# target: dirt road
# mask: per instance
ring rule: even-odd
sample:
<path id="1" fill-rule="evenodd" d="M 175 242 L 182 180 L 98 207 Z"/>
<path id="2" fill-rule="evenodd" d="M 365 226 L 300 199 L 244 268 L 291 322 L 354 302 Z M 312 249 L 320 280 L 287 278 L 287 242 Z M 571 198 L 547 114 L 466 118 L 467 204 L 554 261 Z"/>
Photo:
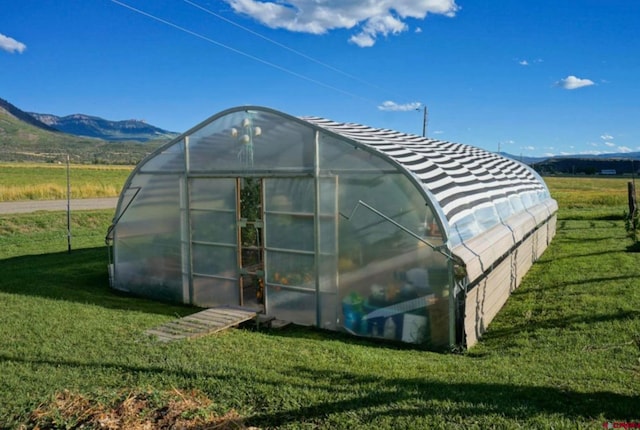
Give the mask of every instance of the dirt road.
<path id="1" fill-rule="evenodd" d="M 25 213 L 40 211 L 67 211 L 67 200 L 54 200 L 38 201 L 34 201 L 0 202 L 0 214 Z M 78 210 L 113 209 L 116 207 L 118 198 L 94 198 L 90 199 L 71 199 L 70 206 L 71 211 Z"/>

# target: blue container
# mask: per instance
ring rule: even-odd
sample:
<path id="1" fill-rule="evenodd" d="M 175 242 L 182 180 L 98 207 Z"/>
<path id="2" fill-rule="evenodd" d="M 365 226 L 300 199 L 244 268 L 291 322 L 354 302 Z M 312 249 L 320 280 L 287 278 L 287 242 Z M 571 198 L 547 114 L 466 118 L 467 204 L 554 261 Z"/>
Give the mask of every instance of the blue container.
<path id="1" fill-rule="evenodd" d="M 362 297 L 356 294 L 352 294 L 345 297 L 342 302 L 342 310 L 344 318 L 344 327 L 348 330 L 355 333 L 360 333 L 363 313 L 362 307 L 363 303 Z"/>

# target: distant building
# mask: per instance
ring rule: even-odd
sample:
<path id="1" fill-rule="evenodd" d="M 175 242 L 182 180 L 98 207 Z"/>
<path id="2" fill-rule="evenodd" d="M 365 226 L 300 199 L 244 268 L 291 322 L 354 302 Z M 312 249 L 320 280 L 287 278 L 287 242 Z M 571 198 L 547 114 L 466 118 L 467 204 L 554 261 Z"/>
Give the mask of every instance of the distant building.
<path id="1" fill-rule="evenodd" d="M 617 173 L 618 172 L 614 169 L 602 169 L 600 172 L 601 175 L 616 175 Z"/>

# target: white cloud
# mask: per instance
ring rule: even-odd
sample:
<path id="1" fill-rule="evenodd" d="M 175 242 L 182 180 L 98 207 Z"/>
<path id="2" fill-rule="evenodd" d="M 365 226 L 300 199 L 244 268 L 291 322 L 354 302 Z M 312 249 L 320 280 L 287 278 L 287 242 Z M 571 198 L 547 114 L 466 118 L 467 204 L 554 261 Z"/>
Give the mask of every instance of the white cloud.
<path id="1" fill-rule="evenodd" d="M 414 102 L 403 104 L 398 104 L 392 101 L 386 101 L 377 107 L 379 110 L 388 111 L 408 111 L 420 109 L 423 103 L 418 102 Z"/>
<path id="2" fill-rule="evenodd" d="M 565 89 L 570 90 L 578 89 L 579 88 L 594 85 L 593 81 L 589 79 L 584 79 L 571 75 L 557 82 L 557 85 Z"/>
<path id="3" fill-rule="evenodd" d="M 271 28 L 280 28 L 295 32 L 322 34 L 335 29 L 358 29 L 348 40 L 361 47 L 369 47 L 374 45 L 378 36 L 385 36 L 398 34 L 408 30 L 408 26 L 405 21 L 407 18 L 424 19 L 428 13 L 453 17 L 459 9 L 454 0 L 276 0 L 225 0 L 236 13 L 245 14 Z M 423 31 L 419 28 L 416 32 Z"/>
<path id="4" fill-rule="evenodd" d="M 10 37 L 0 34 L 0 49 L 4 50 L 10 53 L 16 53 L 14 52 L 22 53 L 26 49 L 26 45 Z"/>
<path id="5" fill-rule="evenodd" d="M 604 134 L 599 137 L 603 140 L 612 140 L 615 138 L 611 135 L 607 134 Z"/>
<path id="6" fill-rule="evenodd" d="M 522 66 L 529 66 L 533 64 L 543 63 L 543 60 L 539 58 L 531 61 L 527 60 L 528 59 L 517 60 L 518 64 Z"/>
<path id="7" fill-rule="evenodd" d="M 369 34 L 363 32 L 356 35 L 354 35 L 348 40 L 351 42 L 359 46 L 360 47 L 370 47 L 374 45 L 375 43 L 375 38 L 373 37 Z"/>
<path id="8" fill-rule="evenodd" d="M 437 135 L 445 134 L 444 133 L 444 131 L 442 130 L 436 130 L 432 132 L 432 134 Z"/>
<path id="9" fill-rule="evenodd" d="M 369 47 L 375 44 L 377 34 L 385 36 L 389 34 L 398 34 L 407 30 L 407 26 L 405 23 L 390 15 L 379 17 L 373 17 L 367 20 L 361 32 L 351 37 L 349 41 L 361 47 Z"/>
<path id="10" fill-rule="evenodd" d="M 418 27 L 415 29 L 415 33 L 422 33 L 422 28 L 420 27 Z"/>
<path id="11" fill-rule="evenodd" d="M 628 147 L 624 146 L 620 146 L 616 149 L 620 152 L 625 153 L 632 152 L 632 149 Z"/>
<path id="12" fill-rule="evenodd" d="M 609 142 L 605 142 L 604 145 L 608 147 L 614 147 L 616 146 L 615 143 Z"/>

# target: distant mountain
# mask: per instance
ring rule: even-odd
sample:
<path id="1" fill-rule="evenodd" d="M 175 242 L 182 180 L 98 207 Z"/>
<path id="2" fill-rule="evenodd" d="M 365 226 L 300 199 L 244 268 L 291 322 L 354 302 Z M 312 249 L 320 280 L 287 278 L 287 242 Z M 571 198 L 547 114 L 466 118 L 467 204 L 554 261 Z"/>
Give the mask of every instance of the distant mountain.
<path id="1" fill-rule="evenodd" d="M 33 117 L 5 100 L 0 99 L 0 161 L 22 161 L 63 162 L 69 155 L 73 163 L 128 164 L 135 164 L 163 143 L 167 143 L 167 138 L 145 142 L 133 141 L 126 142 L 112 141 L 89 137 L 77 136 L 59 131 Z"/>
<path id="2" fill-rule="evenodd" d="M 143 142 L 160 139 L 171 139 L 177 136 L 178 133 L 168 131 L 135 119 L 119 121 L 113 121 L 93 116 L 81 114 L 77 114 L 61 117 L 49 114 L 29 113 L 33 118 L 46 125 L 57 130 L 70 134 L 89 137 L 98 138 L 110 141 L 136 141 Z"/>
<path id="3" fill-rule="evenodd" d="M 573 154 L 548 157 L 520 157 L 506 153 L 499 153 L 502 155 L 524 163 L 533 167 L 534 169 L 543 174 L 599 174 L 614 175 L 623 174 L 640 173 L 640 152 L 630 152 L 626 153 L 610 153 L 593 155 Z"/>
<path id="4" fill-rule="evenodd" d="M 536 157 L 522 156 L 518 156 L 504 152 L 500 152 L 499 155 L 518 161 L 525 164 L 530 165 L 541 162 L 546 160 L 551 157 Z"/>
<path id="5" fill-rule="evenodd" d="M 586 157 L 582 156 L 566 156 L 549 158 L 543 161 L 531 164 L 532 167 L 542 174 L 601 174 L 612 175 L 638 173 L 640 172 L 640 153 L 626 153 L 622 154 L 610 154 L 599 156 Z"/>
<path id="6" fill-rule="evenodd" d="M 601 154 L 594 156 L 595 158 L 606 159 L 613 159 L 640 160 L 640 152 L 628 152 L 626 153 L 611 153 Z"/>
<path id="7" fill-rule="evenodd" d="M 0 109 L 16 118 L 28 124 L 41 129 L 53 132 L 59 131 L 36 118 L 31 115 L 21 110 L 15 106 L 4 99 L 0 98 Z"/>

